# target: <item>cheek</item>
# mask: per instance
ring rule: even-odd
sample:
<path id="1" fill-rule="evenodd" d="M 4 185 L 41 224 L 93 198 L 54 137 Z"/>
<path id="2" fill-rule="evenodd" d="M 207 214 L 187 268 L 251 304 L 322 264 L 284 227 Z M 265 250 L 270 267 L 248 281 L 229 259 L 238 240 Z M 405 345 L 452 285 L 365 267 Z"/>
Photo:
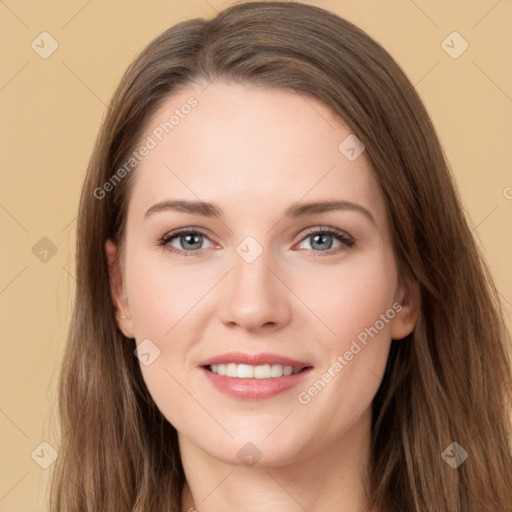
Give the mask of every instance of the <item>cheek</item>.
<path id="1" fill-rule="evenodd" d="M 215 276 L 211 270 L 196 270 L 182 266 L 165 264 L 165 258 L 157 258 L 139 257 L 134 250 L 131 261 L 127 261 L 126 286 L 130 311 L 136 336 L 151 337 L 162 340 L 170 336 L 182 327 L 183 323 L 189 323 L 196 312 L 195 308 L 215 282 Z"/>
<path id="2" fill-rule="evenodd" d="M 157 406 L 167 420 L 177 428 L 186 428 L 183 419 L 193 403 L 190 397 L 184 390 L 190 388 L 188 381 L 192 370 L 190 349 L 201 327 L 198 302 L 211 285 L 192 278 L 195 272 L 174 266 L 166 265 L 134 250 L 131 254 L 131 259 L 126 261 L 126 289 L 137 345 L 146 347 L 143 353 L 150 352 L 151 364 L 145 364 L 144 360 L 140 359 L 140 368 L 148 390 Z"/>
<path id="3" fill-rule="evenodd" d="M 391 340 L 391 323 L 397 312 L 393 305 L 396 283 L 395 268 L 388 258 L 375 259 L 371 264 L 342 268 L 336 273 L 331 271 L 328 279 L 318 279 L 315 293 L 309 296 L 311 306 L 331 332 L 323 328 L 323 335 L 317 335 L 322 360 L 317 372 L 298 392 L 298 401 L 309 412 L 331 411 L 325 420 L 334 433 L 341 424 L 348 425 L 354 422 L 370 404 L 380 385 L 388 357 Z"/>
<path id="4" fill-rule="evenodd" d="M 314 287 L 310 285 L 310 292 L 304 290 L 307 304 L 318 316 L 329 329 L 324 329 L 325 337 L 335 350 L 339 351 L 348 343 L 362 333 L 361 338 L 364 338 L 364 333 L 378 322 L 377 326 L 383 337 L 389 336 L 391 329 L 391 323 L 379 321 L 380 315 L 385 314 L 392 307 L 396 284 L 396 275 L 393 267 L 388 265 L 384 257 L 381 263 L 377 263 L 365 265 L 340 267 L 339 271 L 335 272 L 331 269 L 325 277 L 318 275 Z M 388 316 L 394 315 L 394 310 Z"/>

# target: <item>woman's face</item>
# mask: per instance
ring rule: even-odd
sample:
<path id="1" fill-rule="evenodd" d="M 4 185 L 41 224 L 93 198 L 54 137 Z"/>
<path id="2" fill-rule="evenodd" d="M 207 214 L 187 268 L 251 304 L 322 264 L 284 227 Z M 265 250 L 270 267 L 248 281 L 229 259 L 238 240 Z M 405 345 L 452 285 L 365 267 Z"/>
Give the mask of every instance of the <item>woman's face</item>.
<path id="1" fill-rule="evenodd" d="M 413 330 L 417 312 L 398 278 L 383 196 L 373 176 L 368 156 L 345 124 L 317 100 L 288 91 L 215 83 L 203 90 L 197 85 L 169 98 L 151 119 L 140 142 L 149 149 L 140 151 L 128 208 L 122 264 L 117 265 L 115 245 L 107 243 L 117 307 L 125 315 L 117 321 L 125 334 L 136 339 L 142 374 L 156 405 L 189 445 L 214 458 L 238 465 L 259 459 L 259 464 L 277 465 L 294 462 L 354 438 L 354 432 L 368 432 L 371 403 L 383 376 L 391 338 L 401 339 Z M 339 201 L 336 209 L 307 205 Z M 183 206 L 171 207 L 178 200 Z"/>

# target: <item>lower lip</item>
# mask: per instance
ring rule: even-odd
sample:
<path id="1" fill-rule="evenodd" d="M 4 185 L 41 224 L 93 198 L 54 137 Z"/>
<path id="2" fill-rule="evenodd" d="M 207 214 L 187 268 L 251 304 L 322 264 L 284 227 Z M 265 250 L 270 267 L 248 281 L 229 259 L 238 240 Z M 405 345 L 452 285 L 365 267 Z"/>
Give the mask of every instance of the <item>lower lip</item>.
<path id="1" fill-rule="evenodd" d="M 298 373 L 289 376 L 275 377 L 263 379 L 249 378 L 244 379 L 218 375 L 205 368 L 201 368 L 215 388 L 229 395 L 237 398 L 255 400 L 269 398 L 294 387 L 300 383 L 312 370 L 312 368 L 308 368 Z"/>

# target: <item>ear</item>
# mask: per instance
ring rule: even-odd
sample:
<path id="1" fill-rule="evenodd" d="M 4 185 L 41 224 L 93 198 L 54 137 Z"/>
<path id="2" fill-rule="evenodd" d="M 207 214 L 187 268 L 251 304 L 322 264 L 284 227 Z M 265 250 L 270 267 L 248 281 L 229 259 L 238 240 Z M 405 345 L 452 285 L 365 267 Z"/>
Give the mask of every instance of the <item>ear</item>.
<path id="1" fill-rule="evenodd" d="M 116 245 L 111 240 L 107 240 L 105 244 L 105 248 L 108 264 L 110 291 L 115 306 L 116 314 L 116 322 L 120 330 L 126 337 L 131 338 L 135 337 L 128 303 L 124 289 L 123 277 L 119 260 L 118 249 Z"/>
<path id="2" fill-rule="evenodd" d="M 419 283 L 407 273 L 402 275 L 400 279 L 400 283 L 395 296 L 395 301 L 402 306 L 396 314 L 392 321 L 391 338 L 397 340 L 402 339 L 412 333 L 417 322 L 421 308 L 421 296 Z"/>

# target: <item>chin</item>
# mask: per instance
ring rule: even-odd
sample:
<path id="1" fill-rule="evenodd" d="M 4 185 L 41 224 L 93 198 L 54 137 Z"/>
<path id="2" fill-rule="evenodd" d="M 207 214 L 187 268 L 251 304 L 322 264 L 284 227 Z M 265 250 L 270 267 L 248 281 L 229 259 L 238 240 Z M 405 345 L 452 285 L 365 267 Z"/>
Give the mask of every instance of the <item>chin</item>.
<path id="1" fill-rule="evenodd" d="M 205 444 L 204 436 L 197 446 L 214 458 L 230 465 L 250 468 L 277 467 L 284 466 L 296 462 L 298 457 L 303 453 L 306 447 L 311 448 L 311 440 L 304 442 L 295 436 L 290 436 L 289 431 L 284 430 L 281 434 L 274 432 L 267 438 L 261 434 L 261 430 L 255 428 L 253 423 L 253 430 L 242 433 L 232 433 L 234 437 L 225 436 L 221 439 L 213 439 Z M 212 446 L 217 448 L 212 452 Z"/>

